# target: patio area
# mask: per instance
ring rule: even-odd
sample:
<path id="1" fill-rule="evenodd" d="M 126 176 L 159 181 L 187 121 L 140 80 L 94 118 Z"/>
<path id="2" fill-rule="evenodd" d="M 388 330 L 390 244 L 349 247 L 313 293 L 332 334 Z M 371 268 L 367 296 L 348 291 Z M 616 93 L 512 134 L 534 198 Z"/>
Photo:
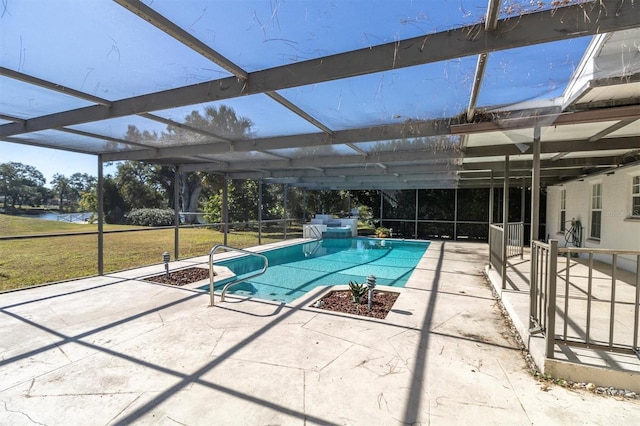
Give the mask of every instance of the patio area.
<path id="1" fill-rule="evenodd" d="M 309 307 L 326 287 L 289 305 L 232 297 L 211 309 L 207 292 L 152 283 L 140 279 L 163 271 L 160 265 L 57 284 L 0 294 L 0 425 L 55 424 L 364 424 L 624 424 L 638 418 L 640 400 L 619 400 L 538 383 L 529 373 L 521 352 L 503 319 L 484 274 L 488 250 L 487 244 L 433 241 L 386 320 L 342 315 Z M 206 256 L 171 263 L 171 269 L 208 263 Z"/>

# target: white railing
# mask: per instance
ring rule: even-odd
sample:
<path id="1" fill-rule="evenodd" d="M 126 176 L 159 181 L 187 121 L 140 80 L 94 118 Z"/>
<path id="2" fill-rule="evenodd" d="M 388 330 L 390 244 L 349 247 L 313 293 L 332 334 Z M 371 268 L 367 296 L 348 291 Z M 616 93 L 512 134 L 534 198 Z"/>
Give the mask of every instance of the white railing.
<path id="1" fill-rule="evenodd" d="M 93 212 L 85 212 L 81 213 L 77 213 L 57 214 L 57 221 L 73 223 L 74 222 L 85 222 L 89 220 L 94 214 Z"/>

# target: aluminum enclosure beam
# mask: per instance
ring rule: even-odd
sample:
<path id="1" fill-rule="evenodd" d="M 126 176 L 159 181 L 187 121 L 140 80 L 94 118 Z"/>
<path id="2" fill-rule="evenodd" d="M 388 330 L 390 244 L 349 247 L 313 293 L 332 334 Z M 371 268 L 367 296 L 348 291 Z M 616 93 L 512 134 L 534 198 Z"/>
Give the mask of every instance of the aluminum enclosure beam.
<path id="1" fill-rule="evenodd" d="M 330 169 L 324 174 L 309 170 L 245 171 L 228 173 L 228 177 L 232 179 L 262 179 L 269 178 L 276 179 L 299 178 L 298 182 L 310 179 L 321 182 L 347 181 L 367 178 L 373 180 L 427 180 L 440 179 L 446 176 L 459 176 L 461 180 L 484 179 L 490 177 L 491 170 L 458 170 L 454 168 L 438 167 L 433 168 L 426 166 L 414 166 L 410 168 L 404 167 L 396 167 L 397 172 L 385 173 L 370 167 L 364 168 L 341 168 L 336 171 Z M 551 178 L 578 177 L 585 173 L 582 168 L 566 169 L 542 170 L 540 176 Z M 511 178 L 530 178 L 530 168 L 511 171 Z M 493 172 L 496 179 L 502 178 L 502 171 L 498 169 Z M 609 166 L 600 166 L 604 168 Z"/>
<path id="2" fill-rule="evenodd" d="M 451 161 L 460 160 L 460 155 L 455 153 L 447 152 L 435 152 L 426 151 L 405 151 L 372 153 L 366 158 L 359 155 L 321 156 L 311 156 L 286 160 L 277 160 L 249 159 L 226 164 L 204 163 L 200 164 L 184 165 L 183 170 L 188 171 L 193 171 L 197 170 L 213 172 L 230 172 L 236 170 L 242 170 L 304 168 L 316 166 L 320 164 L 324 167 L 331 165 L 374 165 L 380 162 L 386 163 L 397 162 L 410 162 L 421 161 L 427 163 L 437 163 L 443 160 Z"/>
<path id="3" fill-rule="evenodd" d="M 104 106 L 109 107 L 112 103 L 105 99 L 88 94 L 62 85 L 45 80 L 10 69 L 4 67 L 0 67 L 0 75 L 15 79 L 23 82 L 41 87 L 81 99 Z"/>
<path id="4" fill-rule="evenodd" d="M 307 169 L 264 170 L 252 172 L 236 173 L 229 173 L 229 177 L 234 179 L 249 178 L 255 179 L 260 178 L 313 177 L 317 178 L 337 176 L 378 176 L 400 174 L 430 174 L 444 172 L 455 172 L 459 171 L 459 166 L 444 164 L 424 164 L 404 165 L 394 166 L 393 162 L 386 170 L 372 165 L 368 165 L 353 167 L 327 168 L 323 170 Z"/>
<path id="5" fill-rule="evenodd" d="M 443 173 L 423 174 L 389 175 L 355 176 L 328 176 L 320 179 L 300 177 L 295 180 L 296 183 L 307 183 L 322 182 L 323 184 L 332 183 L 355 182 L 387 182 L 432 181 L 450 180 L 454 182 L 457 178 L 455 172 L 450 173 L 444 172 Z"/>
<path id="6" fill-rule="evenodd" d="M 541 170 L 560 170 L 568 168 L 584 168 L 600 166 L 616 166 L 620 164 L 620 160 L 619 156 L 607 156 L 605 157 L 566 158 L 559 160 L 541 160 Z M 481 162 L 463 163 L 462 169 L 466 171 L 479 170 L 496 170 L 501 168 L 503 163 L 495 161 L 489 162 Z M 530 172 L 533 163 L 532 160 L 510 160 L 510 171 L 525 171 Z"/>
<path id="7" fill-rule="evenodd" d="M 314 167 L 320 164 L 324 166 L 337 165 L 373 165 L 377 163 L 408 162 L 422 161 L 426 162 L 451 161 L 461 161 L 460 153 L 453 151 L 434 152 L 426 150 L 418 151 L 377 152 L 365 157 L 358 155 L 348 155 L 298 158 L 289 160 L 248 160 L 225 164 L 213 163 L 209 164 L 205 163 L 184 165 L 184 171 L 191 171 L 199 170 L 213 172 L 220 172 L 243 171 L 261 169 L 281 169 Z M 595 144 L 585 141 L 558 141 L 541 143 L 541 153 L 553 153 L 567 151 L 575 152 L 580 151 L 594 151 L 628 149 L 638 149 L 638 137 L 606 138 Z M 517 155 L 521 154 L 518 148 L 510 144 L 468 148 L 464 153 L 464 157 L 480 157 L 504 155 Z"/>
<path id="8" fill-rule="evenodd" d="M 177 107 L 300 86 L 423 64 L 449 60 L 461 57 L 607 32 L 640 27 L 640 13 L 633 1 L 602 0 L 522 15 L 515 19 L 511 18 L 500 20 L 495 31 L 487 32 L 482 24 L 478 24 L 353 51 L 250 73 L 247 79 L 231 77 L 112 102 L 110 107 L 99 105 L 52 114 L 27 120 L 25 124 L 10 123 L 0 126 L 0 138 L 22 133 L 31 132 Z"/>
<path id="9" fill-rule="evenodd" d="M 330 136 L 325 133 L 315 133 L 234 141 L 233 151 L 238 152 L 319 146 L 330 144 L 339 144 L 393 140 L 417 137 L 444 136 L 450 133 L 455 135 L 530 128 L 535 119 L 528 117 L 523 119 L 519 118 L 500 120 L 498 124 L 492 122 L 457 125 L 454 118 L 420 122 L 404 123 L 383 126 L 337 131 Z M 105 153 L 105 161 L 136 160 L 155 160 L 185 155 L 216 154 L 230 152 L 229 146 L 218 143 L 182 146 L 114 153 Z M 551 125 L 568 125 L 606 121 L 640 119 L 640 105 L 542 116 L 539 120 Z M 520 153 L 515 151 L 510 154 L 516 155 Z M 526 114 L 526 110 L 517 112 Z M 536 114 L 532 109 L 529 114 Z"/>
<path id="10" fill-rule="evenodd" d="M 555 114 L 547 114 L 541 115 L 533 113 L 528 117 L 505 119 L 498 119 L 493 121 L 487 122 L 463 124 L 451 124 L 451 134 L 456 135 L 480 133 L 493 132 L 499 132 L 507 130 L 524 129 L 536 127 L 555 126 L 560 125 L 594 123 L 608 121 L 635 119 L 640 118 L 640 105 L 630 105 L 628 106 L 612 107 L 573 112 L 566 112 Z"/>
<path id="11" fill-rule="evenodd" d="M 330 135 L 333 133 L 332 130 L 309 114 L 287 99 L 285 97 L 274 91 L 269 91 L 264 93 L 275 101 L 282 105 L 299 116 L 313 125 L 317 127 L 324 132 Z"/>
<path id="12" fill-rule="evenodd" d="M 111 106 L 111 101 L 83 92 L 22 73 L 4 67 L 0 67 L 0 75 L 8 77 L 31 84 L 91 102 L 108 107 Z M 148 113 L 140 113 L 139 116 L 155 121 L 200 134 L 226 142 L 230 142 L 229 140 L 205 131 L 198 129 L 167 119 Z M 121 143 L 145 147 L 145 144 L 130 142 L 100 135 L 92 134 L 88 132 L 83 132 L 88 136 L 108 140 L 116 141 Z M 24 124 L 27 120 L 6 116 L 4 117 L 0 115 L 0 118 L 4 118 L 10 121 L 19 122 Z M 83 133 L 74 129 L 68 129 L 63 127 L 56 130 L 66 130 L 70 132 L 78 132 L 75 134 L 81 134 Z"/>
<path id="13" fill-rule="evenodd" d="M 473 120 L 475 113 L 477 101 L 484 76 L 489 53 L 484 52 L 479 54 L 470 97 L 469 104 L 467 110 L 466 117 L 469 122 Z M 487 12 L 485 18 L 485 31 L 490 32 L 495 30 L 498 22 L 501 0 L 488 0 Z"/>
<path id="14" fill-rule="evenodd" d="M 248 79 L 248 74 L 243 69 L 202 42 L 192 35 L 139 0 L 113 0 L 117 3 L 163 31 L 169 35 L 205 57 L 237 77 L 244 80 Z"/>
<path id="15" fill-rule="evenodd" d="M 246 152 L 258 150 L 268 150 L 311 147 L 338 144 L 381 141 L 449 135 L 449 126 L 453 119 L 443 119 L 421 122 L 403 123 L 381 126 L 336 131 L 329 135 L 325 133 L 313 133 L 251 139 L 234 141 L 233 152 Z M 218 143 L 183 146 L 185 145 L 164 148 L 105 154 L 107 161 L 134 160 L 142 160 L 168 158 L 183 155 L 218 154 L 230 152 L 229 147 Z M 454 136 L 452 140 L 457 140 L 458 136 Z"/>

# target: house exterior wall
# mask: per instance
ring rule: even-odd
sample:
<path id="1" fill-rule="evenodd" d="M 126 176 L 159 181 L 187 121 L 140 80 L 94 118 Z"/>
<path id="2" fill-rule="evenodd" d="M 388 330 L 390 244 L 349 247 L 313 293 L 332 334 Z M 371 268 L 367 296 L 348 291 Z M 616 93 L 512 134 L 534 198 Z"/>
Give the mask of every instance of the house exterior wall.
<path id="1" fill-rule="evenodd" d="M 640 165 L 612 169 L 609 173 L 602 173 L 557 185 L 548 187 L 547 196 L 547 215 L 546 219 L 547 239 L 558 239 L 560 248 L 566 246 L 565 232 L 561 231 L 561 197 L 562 190 L 566 190 L 566 222 L 574 218 L 580 221 L 583 226 L 581 247 L 608 249 L 640 250 L 640 215 L 632 215 L 632 183 L 635 176 L 640 176 Z M 601 214 L 601 226 L 600 239 L 592 238 L 590 233 L 592 224 L 591 213 L 593 184 L 601 183 L 601 199 L 602 203 Z M 618 256 L 618 266 L 630 271 L 636 271 L 637 265 L 637 260 L 635 256 Z M 611 255 L 596 255 L 594 257 L 604 262 L 611 263 Z M 572 225 L 565 222 L 567 229 Z"/>

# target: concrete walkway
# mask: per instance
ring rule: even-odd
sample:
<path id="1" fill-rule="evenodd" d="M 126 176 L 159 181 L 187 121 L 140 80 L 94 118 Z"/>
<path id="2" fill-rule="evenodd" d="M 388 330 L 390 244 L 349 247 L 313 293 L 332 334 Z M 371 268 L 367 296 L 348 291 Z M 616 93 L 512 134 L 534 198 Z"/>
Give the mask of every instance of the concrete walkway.
<path id="1" fill-rule="evenodd" d="M 640 401 L 622 401 L 553 386 L 546 388 L 532 378 L 495 302 L 484 275 L 488 249 L 484 244 L 433 242 L 385 321 L 332 313 L 308 307 L 320 294 L 311 294 L 289 305 L 230 297 L 210 309 L 208 293 L 144 282 L 138 279 L 162 271 L 162 265 L 32 289 L 0 294 L 0 425 L 100 425 L 115 424 L 208 425 L 343 424 L 352 425 L 451 424 L 634 424 L 640 419 Z M 206 262 L 206 257 L 171 263 L 172 268 Z"/>

